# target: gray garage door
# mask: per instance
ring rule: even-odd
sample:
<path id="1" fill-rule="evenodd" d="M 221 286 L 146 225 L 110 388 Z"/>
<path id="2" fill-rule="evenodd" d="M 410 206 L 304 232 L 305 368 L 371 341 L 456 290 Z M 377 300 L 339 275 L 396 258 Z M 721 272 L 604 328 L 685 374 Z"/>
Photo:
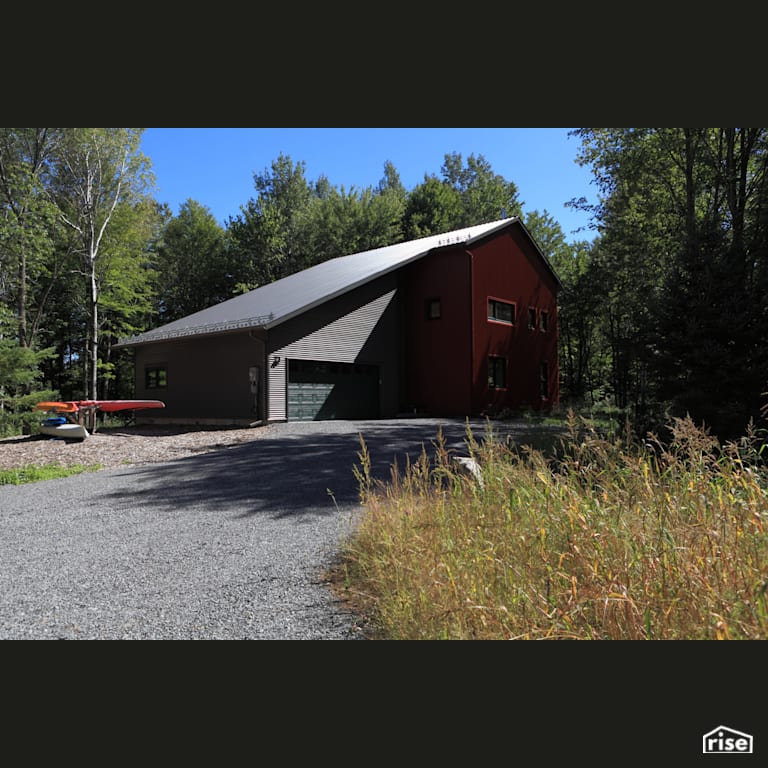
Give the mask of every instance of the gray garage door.
<path id="1" fill-rule="evenodd" d="M 360 419 L 377 418 L 379 411 L 379 367 L 374 365 L 334 363 L 302 360 L 288 360 L 288 411 L 287 416 L 289 421 L 302 421 L 344 419 Z"/>

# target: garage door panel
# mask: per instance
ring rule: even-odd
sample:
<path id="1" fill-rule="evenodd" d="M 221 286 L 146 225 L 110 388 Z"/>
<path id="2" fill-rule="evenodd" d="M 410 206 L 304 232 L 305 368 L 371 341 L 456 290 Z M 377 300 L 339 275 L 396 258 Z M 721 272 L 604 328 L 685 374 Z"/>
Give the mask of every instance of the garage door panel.
<path id="1" fill-rule="evenodd" d="M 291 421 L 313 420 L 329 398 L 334 388 L 333 384 L 325 383 L 295 382 L 288 385 L 288 416 Z"/>
<path id="2" fill-rule="evenodd" d="M 295 421 L 372 418 L 378 417 L 379 389 L 379 372 L 377 366 L 356 364 L 331 363 L 315 361 L 293 361 L 289 362 L 288 401 L 288 421 Z"/>

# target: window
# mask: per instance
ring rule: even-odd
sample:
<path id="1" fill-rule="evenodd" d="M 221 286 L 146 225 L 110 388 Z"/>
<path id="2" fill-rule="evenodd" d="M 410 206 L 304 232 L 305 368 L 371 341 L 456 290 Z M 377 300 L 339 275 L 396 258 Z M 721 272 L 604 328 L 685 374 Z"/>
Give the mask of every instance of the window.
<path id="1" fill-rule="evenodd" d="M 441 303 L 440 299 L 429 299 L 426 303 L 426 313 L 427 319 L 440 319 L 441 315 Z"/>
<path id="2" fill-rule="evenodd" d="M 549 382 L 548 363 L 543 361 L 540 365 L 540 393 L 542 399 L 548 399 L 549 395 Z"/>
<path id="3" fill-rule="evenodd" d="M 540 314 L 539 327 L 540 331 L 545 332 L 548 330 L 548 312 L 544 311 L 541 311 Z"/>
<path id="4" fill-rule="evenodd" d="M 163 366 L 155 366 L 145 368 L 145 389 L 165 389 L 167 386 L 167 368 Z"/>
<path id="5" fill-rule="evenodd" d="M 488 320 L 510 324 L 514 324 L 515 320 L 515 305 L 511 303 L 489 298 L 488 301 Z"/>
<path id="6" fill-rule="evenodd" d="M 488 382 L 489 388 L 498 389 L 506 387 L 506 359 L 501 357 L 489 357 L 488 374 Z"/>
<path id="7" fill-rule="evenodd" d="M 536 308 L 528 308 L 528 329 L 535 330 L 536 326 Z"/>

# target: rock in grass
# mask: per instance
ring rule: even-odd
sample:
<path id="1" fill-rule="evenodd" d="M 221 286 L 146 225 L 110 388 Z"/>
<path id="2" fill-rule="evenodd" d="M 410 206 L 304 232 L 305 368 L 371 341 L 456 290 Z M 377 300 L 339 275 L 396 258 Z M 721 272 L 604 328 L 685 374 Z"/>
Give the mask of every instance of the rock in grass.
<path id="1" fill-rule="evenodd" d="M 480 466 L 476 460 L 469 457 L 454 456 L 452 459 L 459 473 L 469 476 L 476 480 L 481 487 L 484 487 L 484 483 L 482 473 Z"/>

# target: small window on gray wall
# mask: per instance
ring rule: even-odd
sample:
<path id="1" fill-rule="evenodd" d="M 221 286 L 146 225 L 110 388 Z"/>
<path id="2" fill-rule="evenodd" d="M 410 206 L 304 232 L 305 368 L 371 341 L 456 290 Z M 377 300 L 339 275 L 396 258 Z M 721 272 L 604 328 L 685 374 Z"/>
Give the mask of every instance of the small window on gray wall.
<path id="1" fill-rule="evenodd" d="M 167 368 L 164 366 L 145 367 L 145 389 L 165 389 L 167 386 Z"/>
<path id="2" fill-rule="evenodd" d="M 426 303 L 426 311 L 427 319 L 433 320 L 434 319 L 441 319 L 441 302 L 439 298 L 434 298 L 432 299 L 428 299 Z"/>

